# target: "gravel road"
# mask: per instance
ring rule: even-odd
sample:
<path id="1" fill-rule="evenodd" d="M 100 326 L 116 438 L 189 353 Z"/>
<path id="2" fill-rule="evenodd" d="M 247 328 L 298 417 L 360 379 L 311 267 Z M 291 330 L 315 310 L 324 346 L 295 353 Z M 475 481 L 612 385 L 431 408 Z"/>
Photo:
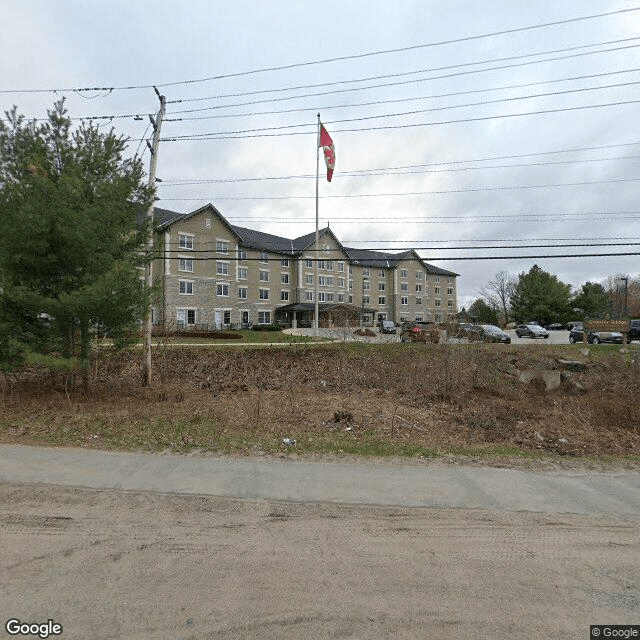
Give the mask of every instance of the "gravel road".
<path id="1" fill-rule="evenodd" d="M 637 497 L 637 472 L 596 473 L 572 472 L 537 473 L 550 496 L 559 501 L 563 480 L 568 487 L 584 481 L 581 506 L 522 510 L 498 502 L 494 507 L 475 490 L 476 508 L 444 508 L 316 501 L 310 502 L 264 497 L 268 469 L 282 474 L 273 462 L 301 470 L 305 464 L 266 460 L 254 467 L 253 497 L 194 495 L 127 487 L 154 471 L 133 455 L 71 450 L 72 455 L 85 455 L 84 465 L 69 464 L 67 476 L 77 483 L 80 473 L 93 474 L 92 489 L 41 477 L 55 466 L 44 460 L 66 450 L 22 451 L 23 459 L 14 448 L 2 446 L 0 450 L 0 605 L 3 623 L 10 618 L 41 623 L 50 619 L 63 626 L 63 638 L 183 639 L 392 638 L 588 639 L 590 623 L 640 624 L 640 519 L 634 507 L 597 509 L 588 479 L 606 482 L 601 487 L 625 487 L 631 505 Z M 372 488 L 401 481 L 402 471 L 396 464 L 365 465 Z M 335 465 L 336 477 L 331 480 L 331 462 L 309 467 L 309 492 L 317 482 L 344 483 L 345 465 Z M 120 488 L 99 488 L 104 460 L 111 460 L 114 475 L 120 475 Z M 470 484 L 474 476 L 469 467 L 450 467 L 448 472 L 460 471 L 460 483 Z M 23 461 L 21 479 L 8 479 L 19 465 L 8 465 L 8 459 Z M 180 456 L 147 456 L 157 461 L 189 460 Z M 226 467 L 213 465 L 208 472 L 224 476 Z M 446 483 L 437 484 L 441 499 L 447 494 Z M 138 468 L 128 474 L 121 458 Z M 427 475 L 430 467 L 406 466 Z M 247 460 L 219 459 L 230 466 Z M 27 481 L 29 469 L 38 482 Z"/>

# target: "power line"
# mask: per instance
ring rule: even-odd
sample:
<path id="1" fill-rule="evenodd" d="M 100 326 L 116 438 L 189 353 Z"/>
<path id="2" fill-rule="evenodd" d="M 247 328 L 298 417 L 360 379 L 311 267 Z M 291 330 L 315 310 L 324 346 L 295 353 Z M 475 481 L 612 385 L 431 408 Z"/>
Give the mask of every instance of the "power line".
<path id="1" fill-rule="evenodd" d="M 128 90 L 185 85 L 200 83 L 227 78 L 245 76 L 249 75 L 324 64 L 341 61 L 360 59 L 367 57 L 392 54 L 433 47 L 472 41 L 498 36 L 601 18 L 640 10 L 640 6 L 553 21 L 470 36 L 397 48 L 311 61 L 262 68 L 195 79 L 161 83 L 121 86 L 100 86 L 73 88 L 0 89 L 0 93 L 4 94 L 15 93 L 40 93 L 104 91 L 111 93 L 116 90 Z"/>
<path id="2" fill-rule="evenodd" d="M 523 185 L 496 187 L 482 187 L 467 189 L 439 190 L 429 191 L 364 194 L 321 195 L 321 199 L 355 198 L 378 197 L 392 197 L 426 195 L 435 195 L 457 193 L 466 193 L 488 191 L 496 191 L 526 189 L 548 188 L 602 184 L 610 184 L 640 181 L 640 178 L 622 178 L 605 180 L 533 185 Z M 301 199 L 316 199 L 314 195 L 305 195 L 301 196 L 258 196 L 216 197 L 215 200 L 278 200 Z M 161 198 L 167 201 L 202 201 L 204 198 Z"/>
<path id="3" fill-rule="evenodd" d="M 265 111 L 259 111 L 243 113 L 222 114 L 176 118 L 169 121 L 190 121 L 210 119 L 237 118 L 261 115 L 276 115 L 288 113 L 309 112 L 319 110 L 329 110 L 367 106 L 376 106 L 384 104 L 389 104 L 409 102 L 432 99 L 498 91 L 564 82 L 637 72 L 640 68 L 632 68 L 594 74 L 590 74 L 547 80 L 479 89 L 452 92 L 422 96 L 372 101 L 339 105 L 326 105 L 312 109 L 308 107 L 300 108 Z M 221 107 L 209 107 L 205 108 L 171 112 L 173 113 L 189 113 L 212 110 Z M 131 115 L 111 116 L 115 118 L 126 117 Z"/>
<path id="4" fill-rule="evenodd" d="M 591 52 L 562 56 L 540 60 L 498 66 L 426 77 L 418 79 L 372 85 L 312 93 L 276 98 L 270 98 L 215 106 L 206 108 L 170 112 L 171 114 L 188 113 L 207 110 L 220 109 L 251 105 L 294 100 L 311 97 L 315 98 L 321 96 L 358 91 L 399 86 L 474 74 L 544 63 L 597 54 L 636 48 L 640 45 L 632 45 L 625 47 L 620 47 Z"/>
<path id="5" fill-rule="evenodd" d="M 392 171 L 364 173 L 349 173 L 343 172 L 338 175 L 345 177 L 370 177 L 394 175 L 410 175 L 430 173 L 442 173 L 494 169 L 536 167 L 553 166 L 570 164 L 640 159 L 640 155 L 603 158 L 579 159 L 544 162 L 481 166 L 477 167 L 461 167 L 442 169 L 427 169 L 396 172 Z M 173 187 L 190 186 L 204 184 L 212 184 L 275 180 L 296 179 L 316 179 L 311 175 L 293 176 L 277 178 L 214 179 L 196 180 L 178 180 L 174 181 L 164 180 L 160 187 Z"/>
<path id="6" fill-rule="evenodd" d="M 357 83 L 390 78 L 404 77 L 413 75 L 480 65 L 565 52 L 592 47 L 629 42 L 640 38 L 637 36 L 621 39 L 563 48 L 559 49 L 540 51 L 532 53 L 461 63 L 457 64 L 389 74 L 352 79 L 310 84 L 249 91 L 194 98 L 179 99 L 168 102 L 172 104 L 202 101 L 235 97 L 240 97 L 297 90 Z M 587 52 L 581 55 L 588 55 L 619 50 L 614 48 L 609 50 Z M 530 63 L 535 64 L 549 60 L 540 60 Z M 379 87 L 388 85 L 375 85 Z"/>
<path id="7" fill-rule="evenodd" d="M 571 153 L 640 145 L 640 140 L 635 142 L 623 143 L 585 147 L 580 147 L 522 154 L 514 154 L 499 156 L 491 156 L 483 158 L 465 159 L 443 162 L 426 163 L 418 164 L 355 170 L 348 172 L 335 172 L 334 176 L 353 176 L 364 173 L 366 175 L 370 172 L 380 172 L 394 170 L 422 168 L 423 167 L 434 167 L 455 165 L 464 163 L 485 162 L 496 160 L 515 159 L 519 158 L 536 157 L 566 153 Z M 237 178 L 219 179 L 218 182 L 239 182 L 273 180 L 281 180 L 299 178 L 311 178 L 315 179 L 315 175 L 311 174 L 302 174 L 298 175 L 254 178 Z M 187 182 L 191 179 L 176 179 L 170 182 Z"/>
<path id="8" fill-rule="evenodd" d="M 400 129 L 453 124 L 490 120 L 521 117 L 599 108 L 637 104 L 640 100 L 628 100 L 590 105 L 585 105 L 552 109 L 548 109 L 517 113 L 501 114 L 490 116 L 483 116 L 431 122 L 356 128 L 340 129 L 334 129 L 331 133 L 371 131 Z M 308 132 L 257 133 L 243 134 L 253 131 L 263 131 L 269 129 L 258 129 L 254 130 L 221 132 L 208 134 L 211 137 L 202 137 L 191 135 L 176 136 L 162 139 L 167 142 L 243 139 L 306 135 L 316 135 L 315 130 L 311 128 Z M 314 127 L 310 124 L 305 126 Z"/>

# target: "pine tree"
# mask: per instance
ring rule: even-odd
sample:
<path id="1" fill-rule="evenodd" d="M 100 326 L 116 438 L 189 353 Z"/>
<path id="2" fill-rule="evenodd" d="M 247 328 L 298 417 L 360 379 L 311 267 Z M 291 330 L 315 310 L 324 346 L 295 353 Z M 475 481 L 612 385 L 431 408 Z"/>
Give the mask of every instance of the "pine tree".
<path id="1" fill-rule="evenodd" d="M 145 228 L 137 223 L 151 201 L 152 193 L 143 183 L 144 172 L 140 160 L 125 158 L 127 139 L 116 134 L 113 129 L 104 133 L 94 123 L 83 123 L 73 131 L 62 100 L 54 104 L 46 122 L 26 121 L 14 108 L 0 120 L 0 218 L 2 225 L 0 236 L 0 294 L 2 301 L 0 328 L 3 360 L 23 351 L 51 349 L 55 338 L 63 339 L 62 351 L 71 356 L 78 333 L 84 390 L 88 393 L 91 338 L 97 331 L 119 333 L 138 324 L 149 302 L 141 281 L 140 268 L 148 257 L 140 252 Z"/>

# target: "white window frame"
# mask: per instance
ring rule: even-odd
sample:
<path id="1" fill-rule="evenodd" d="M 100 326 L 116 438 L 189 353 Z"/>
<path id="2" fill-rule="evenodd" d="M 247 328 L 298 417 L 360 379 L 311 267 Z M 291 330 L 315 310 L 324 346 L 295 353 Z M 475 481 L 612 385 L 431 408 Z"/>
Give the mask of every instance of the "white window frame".
<path id="1" fill-rule="evenodd" d="M 247 299 L 248 295 L 248 288 L 246 287 L 238 287 L 238 298 L 241 299 Z"/>
<path id="2" fill-rule="evenodd" d="M 182 232 L 178 232 L 178 245 L 179 249 L 184 250 L 193 250 L 195 234 L 193 234 Z"/>
<path id="3" fill-rule="evenodd" d="M 193 258 L 184 256 L 178 256 L 178 271 L 193 273 L 194 271 L 194 262 Z M 191 269 L 187 268 L 189 262 Z"/>
<path id="4" fill-rule="evenodd" d="M 216 238 L 216 252 L 221 254 L 228 255 L 229 253 L 229 244 L 230 244 L 228 240 Z"/>
<path id="5" fill-rule="evenodd" d="M 227 261 L 216 261 L 216 274 L 219 275 L 229 275 L 229 264 L 231 264 Z"/>
<path id="6" fill-rule="evenodd" d="M 288 302 L 290 299 L 290 291 L 288 290 L 281 290 L 280 295 L 280 300 L 283 302 Z"/>
<path id="7" fill-rule="evenodd" d="M 271 311 L 269 310 L 259 310 L 258 313 L 258 324 L 271 324 Z"/>
<path id="8" fill-rule="evenodd" d="M 194 281 L 190 280 L 179 280 L 179 295 L 193 295 L 193 287 Z"/>
<path id="9" fill-rule="evenodd" d="M 261 300 L 269 300 L 269 295 L 270 289 L 259 288 L 258 295 L 258 299 Z"/>
<path id="10" fill-rule="evenodd" d="M 229 282 L 216 282 L 216 295 L 219 297 L 229 297 L 230 287 Z"/>
<path id="11" fill-rule="evenodd" d="M 238 280 L 247 280 L 248 278 L 248 268 L 246 267 L 238 267 Z"/>
<path id="12" fill-rule="evenodd" d="M 259 281 L 262 282 L 269 282 L 269 271 L 261 270 L 259 272 Z"/>

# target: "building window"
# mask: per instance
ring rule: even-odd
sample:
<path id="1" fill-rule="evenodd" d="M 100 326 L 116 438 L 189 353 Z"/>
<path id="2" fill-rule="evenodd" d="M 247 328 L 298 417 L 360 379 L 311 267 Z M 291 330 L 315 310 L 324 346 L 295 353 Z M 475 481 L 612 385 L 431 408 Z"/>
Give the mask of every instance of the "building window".
<path id="1" fill-rule="evenodd" d="M 384 305 L 386 304 L 386 300 L 384 296 L 380 296 L 378 299 L 378 304 L 380 305 Z"/>
<path id="2" fill-rule="evenodd" d="M 285 274 L 281 274 L 281 283 L 284 284 L 289 284 L 290 280 L 289 279 L 289 274 L 287 273 L 283 273 Z"/>
<path id="3" fill-rule="evenodd" d="M 195 309 L 177 309 L 176 315 L 176 319 L 178 328 L 184 327 L 186 325 L 195 325 L 196 319 L 196 313 Z"/>
<path id="4" fill-rule="evenodd" d="M 326 279 L 326 285 L 332 287 L 334 286 L 334 277 L 332 276 L 327 276 Z"/>
<path id="5" fill-rule="evenodd" d="M 313 280 L 314 276 L 309 274 L 306 274 L 305 277 L 305 282 L 308 286 L 309 285 L 313 284 Z"/>
<path id="6" fill-rule="evenodd" d="M 451 284 L 454 283 L 454 278 L 452 276 L 448 276 L 450 277 L 447 277 L 447 283 Z"/>
<path id="7" fill-rule="evenodd" d="M 418 280 L 422 280 L 423 278 L 423 272 L 421 271 L 416 271 L 415 274 L 415 279 Z"/>
<path id="8" fill-rule="evenodd" d="M 380 291 L 384 291 L 385 289 L 385 283 L 381 282 L 379 283 L 378 284 L 378 290 Z"/>
<path id="9" fill-rule="evenodd" d="M 385 271 L 385 269 L 380 269 L 379 277 L 384 278 L 386 274 Z"/>
<path id="10" fill-rule="evenodd" d="M 369 281 L 363 281 L 363 290 L 370 290 L 370 285 Z M 351 282 L 350 284 L 352 284 Z"/>
<path id="11" fill-rule="evenodd" d="M 406 296 L 402 296 L 401 299 L 401 305 L 408 305 L 408 297 Z"/>
<path id="12" fill-rule="evenodd" d="M 217 283 L 217 295 L 226 297 L 229 296 L 229 284 L 227 283 Z"/>
<path id="13" fill-rule="evenodd" d="M 248 277 L 248 269 L 243 267 L 239 267 L 238 270 L 238 279 L 242 280 L 246 280 Z"/>
<path id="14" fill-rule="evenodd" d="M 345 298 L 344 293 L 338 293 L 337 300 L 339 303 L 343 303 Z"/>
<path id="15" fill-rule="evenodd" d="M 193 272 L 194 270 L 194 266 L 193 259 L 183 258 L 179 258 L 179 263 L 178 268 L 180 271 Z"/>
<path id="16" fill-rule="evenodd" d="M 326 295 L 326 301 L 329 302 L 333 302 L 334 298 L 334 296 L 333 292 L 327 292 Z"/>
<path id="17" fill-rule="evenodd" d="M 436 299 L 434 302 L 434 306 L 437 307 L 441 307 L 441 301 L 440 299 Z"/>
<path id="18" fill-rule="evenodd" d="M 324 302 L 326 301 L 325 296 L 325 292 L 319 292 L 318 295 L 318 302 Z"/>
<path id="19" fill-rule="evenodd" d="M 408 292 L 408 283 L 401 283 L 400 286 L 400 290 L 404 292 Z"/>
<path id="20" fill-rule="evenodd" d="M 326 282 L 325 276 L 319 275 L 318 278 L 318 284 L 319 286 L 323 286 L 327 283 Z"/>
<path id="21" fill-rule="evenodd" d="M 216 262 L 216 271 L 217 275 L 229 275 L 229 263 L 225 262 L 221 262 L 220 261 Z"/>
<path id="22" fill-rule="evenodd" d="M 365 277 L 369 277 L 370 275 L 370 269 L 367 267 L 366 266 L 363 270 L 363 276 Z"/>
<path id="23" fill-rule="evenodd" d="M 416 297 L 415 302 L 416 305 L 422 305 L 422 298 L 418 297 Z"/>
<path id="24" fill-rule="evenodd" d="M 261 251 L 260 254 L 260 263 L 264 264 L 268 264 L 269 260 L 268 252 L 264 251 Z"/>
<path id="25" fill-rule="evenodd" d="M 370 304 L 370 297 L 369 295 L 365 295 L 364 297 L 363 295 L 363 304 Z"/>
<path id="26" fill-rule="evenodd" d="M 216 249 L 217 253 L 229 254 L 228 253 L 228 248 L 229 244 L 227 241 L 221 240 L 217 240 L 216 243 Z"/>
<path id="27" fill-rule="evenodd" d="M 418 294 L 418 292 L 422 292 L 422 284 L 416 284 L 415 286 L 415 290 Z"/>
<path id="28" fill-rule="evenodd" d="M 259 311 L 258 314 L 258 324 L 270 324 L 271 322 L 271 318 L 270 311 Z"/>
<path id="29" fill-rule="evenodd" d="M 247 287 L 239 287 L 238 290 L 238 298 L 241 299 L 247 299 Z"/>
<path id="30" fill-rule="evenodd" d="M 407 269 L 401 269 L 400 272 L 400 277 L 403 278 L 407 278 Z"/>
<path id="31" fill-rule="evenodd" d="M 183 280 L 179 281 L 179 293 L 181 294 L 185 294 L 192 295 L 193 293 L 193 282 L 191 281 L 181 281 Z"/>
<path id="32" fill-rule="evenodd" d="M 269 298 L 269 290 L 267 289 L 259 289 L 259 299 L 262 300 L 268 300 Z"/>
<path id="33" fill-rule="evenodd" d="M 289 268 L 290 266 L 290 262 L 288 258 L 283 258 L 281 261 L 281 267 L 285 268 Z"/>
<path id="34" fill-rule="evenodd" d="M 329 271 L 333 271 L 333 262 L 332 260 L 328 260 L 326 263 L 326 269 Z"/>
<path id="35" fill-rule="evenodd" d="M 435 282 L 438 283 L 440 282 L 440 276 L 436 276 L 435 278 Z"/>
<path id="36" fill-rule="evenodd" d="M 260 270 L 259 275 L 259 280 L 262 282 L 268 282 L 269 280 L 269 272 L 267 271 Z"/>
<path id="37" fill-rule="evenodd" d="M 310 302 L 314 300 L 314 292 L 312 291 L 306 291 L 305 294 L 305 301 Z"/>
<path id="38" fill-rule="evenodd" d="M 349 269 L 348 272 L 351 277 L 353 274 L 353 269 L 352 265 L 349 265 Z"/>
<path id="39" fill-rule="evenodd" d="M 344 277 L 339 277 L 338 280 L 338 286 L 344 288 L 345 286 L 345 281 Z"/>
<path id="40" fill-rule="evenodd" d="M 447 295 L 451 296 L 452 294 L 453 296 L 453 287 L 447 287 Z"/>
<path id="41" fill-rule="evenodd" d="M 447 307 L 452 308 L 453 306 L 453 302 L 452 300 L 448 300 L 447 303 Z"/>
<path id="42" fill-rule="evenodd" d="M 193 237 L 194 236 L 180 233 L 178 234 L 179 242 L 179 248 L 184 249 L 193 249 Z"/>
<path id="43" fill-rule="evenodd" d="M 318 269 L 320 270 L 324 270 L 326 267 L 326 261 L 324 260 L 319 260 Z"/>
<path id="44" fill-rule="evenodd" d="M 434 289 L 434 293 L 437 295 L 441 294 L 440 293 L 440 287 L 438 286 L 437 285 Z"/>
<path id="45" fill-rule="evenodd" d="M 305 262 L 306 268 L 313 268 L 313 260 L 309 258 L 307 258 Z"/>
<path id="46" fill-rule="evenodd" d="M 436 314 L 435 315 L 435 322 L 437 323 L 441 323 L 443 318 L 442 314 L 438 313 Z"/>
<path id="47" fill-rule="evenodd" d="M 283 301 L 289 301 L 289 291 L 285 290 L 282 290 L 280 294 L 280 300 Z"/>
<path id="48" fill-rule="evenodd" d="M 247 258 L 247 254 L 245 249 L 238 249 L 237 256 L 239 261 L 240 260 L 246 260 Z"/>
<path id="49" fill-rule="evenodd" d="M 344 267 L 345 265 L 343 261 L 338 261 L 338 272 L 344 272 Z"/>
<path id="50" fill-rule="evenodd" d="M 349 304 L 353 304 L 353 295 L 351 294 L 349 294 Z"/>
<path id="51" fill-rule="evenodd" d="M 228 325 L 231 323 L 231 311 L 229 310 L 224 310 L 223 313 L 223 324 Z"/>

